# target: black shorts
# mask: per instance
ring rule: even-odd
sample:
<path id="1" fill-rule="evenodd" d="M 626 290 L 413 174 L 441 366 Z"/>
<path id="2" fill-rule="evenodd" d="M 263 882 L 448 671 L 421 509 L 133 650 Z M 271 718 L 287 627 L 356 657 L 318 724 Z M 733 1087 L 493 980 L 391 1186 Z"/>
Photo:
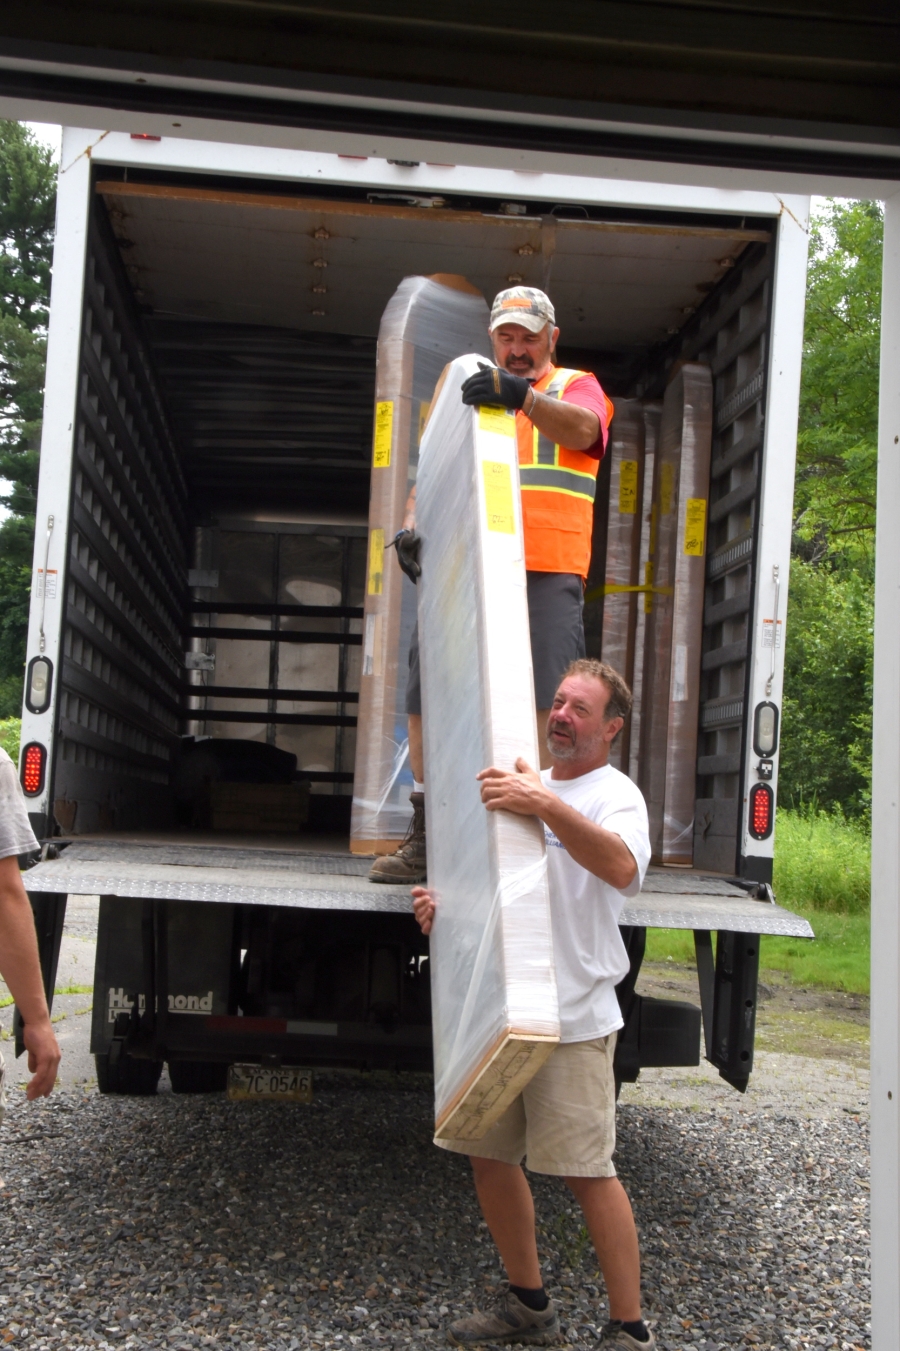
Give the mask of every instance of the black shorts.
<path id="1" fill-rule="evenodd" d="M 551 706 L 563 672 L 571 661 L 586 656 L 583 623 L 583 586 L 581 577 L 574 574 L 548 573 L 529 571 L 526 576 L 536 708 L 545 709 Z M 407 714 L 421 715 L 421 687 L 418 630 L 417 623 L 413 630 L 409 652 L 409 675 L 406 698 Z"/>

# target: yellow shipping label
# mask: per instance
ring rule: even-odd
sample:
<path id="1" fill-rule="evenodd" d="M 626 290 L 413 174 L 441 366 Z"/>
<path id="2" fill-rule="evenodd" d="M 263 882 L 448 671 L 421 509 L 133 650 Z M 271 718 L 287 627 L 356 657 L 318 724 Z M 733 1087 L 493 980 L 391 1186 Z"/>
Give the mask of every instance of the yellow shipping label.
<path id="1" fill-rule="evenodd" d="M 427 422 L 431 406 L 431 402 L 420 402 L 418 430 L 418 440 L 421 444 L 421 439 Z"/>
<path id="2" fill-rule="evenodd" d="M 620 514 L 635 514 L 637 510 L 638 472 L 638 462 L 633 460 L 623 460 L 620 465 L 619 476 L 619 499 L 618 510 Z"/>
<path id="3" fill-rule="evenodd" d="M 674 485 L 674 469 L 672 464 L 664 462 L 661 466 L 660 489 L 660 504 L 662 515 L 670 515 L 673 507 Z"/>
<path id="4" fill-rule="evenodd" d="M 489 531 L 515 534 L 515 519 L 510 466 L 499 462 L 483 461 L 482 466 L 485 496 L 487 527 Z"/>
<path id="5" fill-rule="evenodd" d="M 509 436 L 515 436 L 515 415 L 507 409 L 501 407 L 485 405 L 479 408 L 479 429 Z"/>
<path id="6" fill-rule="evenodd" d="M 686 505 L 684 547 L 684 554 L 699 556 L 703 556 L 705 549 L 706 508 L 707 504 L 706 499 L 688 498 Z"/>
<path id="7" fill-rule="evenodd" d="M 394 406 L 392 401 L 377 401 L 375 409 L 373 455 L 373 466 L 386 468 L 390 466 Z"/>
<path id="8" fill-rule="evenodd" d="M 375 528 L 371 531 L 369 551 L 368 586 L 368 595 L 381 595 L 383 591 L 384 549 L 384 530 L 380 528 Z"/>

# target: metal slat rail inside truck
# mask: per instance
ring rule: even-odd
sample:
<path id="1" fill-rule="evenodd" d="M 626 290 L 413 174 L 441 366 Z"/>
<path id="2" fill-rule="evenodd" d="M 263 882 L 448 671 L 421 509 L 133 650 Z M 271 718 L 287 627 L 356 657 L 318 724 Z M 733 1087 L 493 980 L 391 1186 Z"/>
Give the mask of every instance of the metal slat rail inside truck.
<path id="1" fill-rule="evenodd" d="M 618 1077 L 633 1080 L 641 1066 L 698 1063 L 699 1010 L 634 995 L 648 926 L 694 930 L 706 1057 L 740 1090 L 751 1072 L 760 934 L 809 935 L 807 923 L 776 905 L 771 891 L 778 720 L 761 739 L 759 708 L 777 703 L 786 598 L 806 251 L 805 200 L 752 191 L 670 188 L 590 177 L 455 167 L 67 130 L 62 153 L 21 776 L 43 855 L 25 876 L 37 919 L 48 994 L 52 992 L 67 894 L 101 895 L 92 1039 L 102 1090 L 152 1093 L 166 1061 L 176 1091 L 223 1087 L 228 1065 L 431 1068 L 428 954 L 405 891 L 368 882 L 369 860 L 350 854 L 348 837 L 360 673 L 377 332 L 383 309 L 404 275 L 456 271 L 490 297 L 515 280 L 551 287 L 557 303 L 563 363 L 593 369 L 615 396 L 658 399 L 681 362 L 707 363 L 714 383 L 693 868 L 656 868 L 622 915 L 633 966 L 619 993 L 627 1021 L 618 1052 Z"/>

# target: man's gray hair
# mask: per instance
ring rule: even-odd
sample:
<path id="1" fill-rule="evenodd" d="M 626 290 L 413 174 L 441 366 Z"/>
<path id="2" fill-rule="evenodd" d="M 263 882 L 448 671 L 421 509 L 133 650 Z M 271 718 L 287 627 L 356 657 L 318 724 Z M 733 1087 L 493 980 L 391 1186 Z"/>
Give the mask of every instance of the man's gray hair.
<path id="1" fill-rule="evenodd" d="M 605 715 L 607 721 L 617 717 L 627 719 L 632 709 L 633 698 L 631 691 L 619 673 L 610 664 L 591 658 L 581 658 L 571 662 L 564 672 L 562 679 L 580 675 L 598 680 L 605 684 L 609 692 Z"/>

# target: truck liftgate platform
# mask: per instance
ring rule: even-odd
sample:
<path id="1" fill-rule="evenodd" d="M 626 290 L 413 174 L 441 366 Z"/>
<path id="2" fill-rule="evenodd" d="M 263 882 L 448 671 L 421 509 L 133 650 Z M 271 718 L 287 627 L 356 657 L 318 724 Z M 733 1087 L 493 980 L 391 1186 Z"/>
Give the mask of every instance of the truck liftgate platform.
<path id="1" fill-rule="evenodd" d="M 290 847 L 257 848 L 155 833 L 152 837 L 84 837 L 54 842 L 24 877 L 36 915 L 47 993 L 51 999 L 68 894 L 101 896 L 92 1038 L 100 1079 L 123 1091 L 115 1066 L 144 1061 L 147 1069 L 168 1060 L 173 1079 L 190 1087 L 201 1065 L 208 1069 L 198 1082 L 219 1086 L 209 1069 L 247 1060 L 267 1065 L 430 1070 L 432 1061 L 427 945 L 414 922 L 408 889 L 374 884 L 366 879 L 370 863 L 333 839 Z M 619 1081 L 634 1081 L 642 1067 L 698 1063 L 701 1008 L 705 1056 L 735 1088 L 745 1089 L 752 1067 L 760 934 L 812 938 L 809 922 L 774 903 L 769 887 L 698 871 L 651 868 L 641 895 L 627 902 L 620 919 L 632 969 L 618 990 L 626 1025 L 619 1037 L 616 1065 Z M 694 931 L 700 1005 L 641 997 L 635 993 L 648 928 Z M 306 951 L 317 968 L 305 993 L 295 982 Z M 279 956 L 292 968 L 291 988 L 279 993 Z M 342 1005 L 329 990 L 329 979 L 349 993 Z"/>

